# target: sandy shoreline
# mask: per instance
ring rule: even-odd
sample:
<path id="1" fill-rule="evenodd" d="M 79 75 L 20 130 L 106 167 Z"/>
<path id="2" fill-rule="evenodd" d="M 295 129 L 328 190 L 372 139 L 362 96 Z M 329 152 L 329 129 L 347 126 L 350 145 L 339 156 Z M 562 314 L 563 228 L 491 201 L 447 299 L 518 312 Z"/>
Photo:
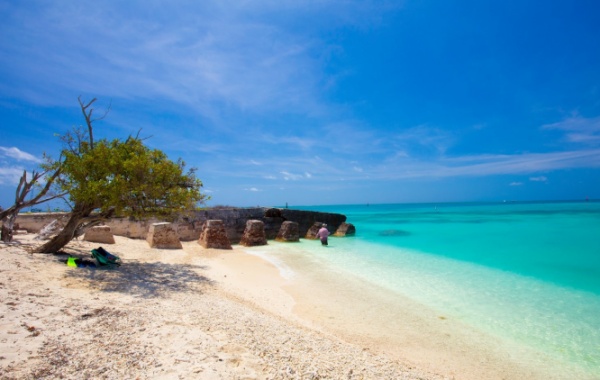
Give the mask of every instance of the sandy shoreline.
<path id="1" fill-rule="evenodd" d="M 598 379 L 592 374 L 584 373 L 569 363 L 561 363 L 541 352 L 535 351 L 488 334 L 458 320 L 435 311 L 399 294 L 374 285 L 330 266 L 318 259 L 318 255 L 310 254 L 314 249 L 309 242 L 291 246 L 275 242 L 261 250 L 280 263 L 285 268 L 290 266 L 297 275 L 284 288 L 295 300 L 294 314 L 306 322 L 310 322 L 342 339 L 415 368 L 424 369 L 431 373 L 438 373 L 451 378 L 480 380 L 485 379 Z M 341 251 L 328 249 L 326 255 L 344 255 Z"/>
<path id="2" fill-rule="evenodd" d="M 16 244 L 1 245 L 0 289 L 3 311 L 0 320 L 0 377 L 8 379 L 38 378 L 176 379 L 181 378 L 222 379 L 490 379 L 537 378 L 540 374 L 528 372 L 493 350 L 494 342 L 482 341 L 475 345 L 462 341 L 463 333 L 458 326 L 413 304 L 406 310 L 396 309 L 383 291 L 363 292 L 364 287 L 336 283 L 336 277 L 315 271 L 309 276 L 282 277 L 275 265 L 247 252 L 253 249 L 237 246 L 231 251 L 206 250 L 194 242 L 184 243 L 183 250 L 150 249 L 146 241 L 116 237 L 117 244 L 104 247 L 123 258 L 124 264 L 117 270 L 70 268 L 60 262 L 61 256 L 25 253 L 34 235 L 16 236 Z M 86 259 L 97 244 L 73 240 L 65 250 Z M 367 301 L 378 303 L 377 310 L 359 310 Z M 402 334 L 392 336 L 377 326 L 384 326 Z"/>
<path id="3" fill-rule="evenodd" d="M 284 281 L 272 265 L 253 256 L 245 254 L 237 247 L 231 252 L 204 250 L 196 242 L 184 243 L 184 250 L 165 250 L 149 249 L 145 241 L 116 237 L 117 244 L 105 247 L 124 259 L 124 265 L 117 270 L 70 268 L 61 263 L 58 256 L 26 253 L 25 249 L 34 235 L 16 237 L 16 244 L 0 246 L 3 263 L 0 272 L 0 293 L 3 309 L 0 325 L 0 377 L 5 379 L 42 378 L 172 379 L 185 378 L 214 379 L 307 379 L 327 378 L 436 379 L 443 377 L 406 367 L 401 363 L 344 341 L 329 333 L 308 327 L 292 314 L 293 298 L 279 287 Z M 75 241 L 66 248 L 68 252 L 86 257 L 97 244 Z M 242 261 L 233 265 L 237 256 Z"/>

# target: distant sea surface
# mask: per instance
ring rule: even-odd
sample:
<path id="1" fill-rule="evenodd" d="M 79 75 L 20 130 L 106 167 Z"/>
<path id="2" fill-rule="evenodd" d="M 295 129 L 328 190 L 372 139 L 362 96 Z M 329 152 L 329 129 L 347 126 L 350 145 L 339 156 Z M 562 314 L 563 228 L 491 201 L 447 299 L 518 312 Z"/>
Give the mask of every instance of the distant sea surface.
<path id="1" fill-rule="evenodd" d="M 311 244 L 308 253 L 323 263 L 410 298 L 434 310 L 457 319 L 486 332 L 539 351 L 557 360 L 582 369 L 593 378 L 600 377 L 600 201 L 566 202 L 430 204 L 386 204 L 295 207 L 303 209 L 344 214 L 357 230 L 356 237 L 330 238 L 330 247 L 322 248 L 318 242 Z"/>

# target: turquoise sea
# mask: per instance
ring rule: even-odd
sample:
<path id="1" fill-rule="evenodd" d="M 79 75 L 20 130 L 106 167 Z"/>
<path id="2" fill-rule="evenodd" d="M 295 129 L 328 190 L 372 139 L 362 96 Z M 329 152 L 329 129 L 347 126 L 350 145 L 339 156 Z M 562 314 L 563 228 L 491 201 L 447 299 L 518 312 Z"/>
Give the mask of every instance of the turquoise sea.
<path id="1" fill-rule="evenodd" d="M 600 378 L 600 202 L 564 202 L 429 204 L 385 204 L 297 207 L 303 209 L 344 214 L 357 230 L 356 237 L 330 238 L 330 246 L 324 249 L 317 243 L 311 245 L 308 254 L 313 255 L 322 263 L 350 273 L 378 286 L 397 292 L 430 308 L 485 332 L 534 350 L 587 373 L 590 378 Z"/>

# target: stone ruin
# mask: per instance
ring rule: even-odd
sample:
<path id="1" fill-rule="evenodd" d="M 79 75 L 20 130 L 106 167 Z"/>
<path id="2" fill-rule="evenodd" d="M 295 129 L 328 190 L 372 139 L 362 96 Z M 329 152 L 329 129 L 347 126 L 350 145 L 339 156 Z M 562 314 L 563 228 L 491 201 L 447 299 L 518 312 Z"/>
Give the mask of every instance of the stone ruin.
<path id="1" fill-rule="evenodd" d="M 241 245 L 249 247 L 252 246 L 256 246 L 267 245 L 267 241 L 265 231 L 265 226 L 263 221 L 257 220 L 248 220 L 246 223 L 246 227 L 240 241 Z"/>
<path id="2" fill-rule="evenodd" d="M 284 221 L 282 224 L 280 229 L 275 239 L 275 240 L 283 242 L 299 242 L 299 225 L 297 222 L 289 221 Z"/>
<path id="3" fill-rule="evenodd" d="M 316 239 L 315 235 L 322 224 L 326 223 L 331 232 L 337 232 L 332 236 L 338 236 L 345 230 L 339 228 L 346 220 L 346 216 L 341 214 L 289 209 L 256 207 L 250 208 L 211 208 L 198 210 L 175 219 L 173 223 L 173 228 L 177 233 L 180 242 L 189 241 L 196 241 L 200 244 L 227 248 L 232 244 L 240 243 L 248 220 L 259 220 L 263 222 L 267 241 L 274 239 L 282 241 L 298 241 L 295 237 L 295 226 L 284 224 L 286 222 L 293 222 L 298 224 L 298 232 L 299 238 Z M 62 229 L 68 218 L 69 213 L 26 213 L 18 215 L 16 222 L 21 225 L 21 229 L 26 230 L 30 233 L 39 233 L 35 240 L 45 240 L 51 238 Z M 148 240 L 148 236 L 151 225 L 161 221 L 153 218 L 137 220 L 122 217 L 106 220 L 105 224 L 110 226 L 113 236 L 122 236 L 130 238 Z M 202 239 L 210 238 L 211 242 L 199 240 L 204 229 L 210 220 L 221 220 L 226 233 L 214 237 L 206 236 Z M 348 226 L 345 235 L 351 235 L 352 227 Z M 221 243 L 214 243 L 215 239 L 224 241 Z M 287 231 L 288 227 L 293 230 Z"/>
<path id="4" fill-rule="evenodd" d="M 351 235 L 355 235 L 356 231 L 354 224 L 346 223 L 345 222 L 341 224 L 333 235 L 339 237 L 343 237 Z"/>
<path id="5" fill-rule="evenodd" d="M 201 246 L 205 248 L 228 249 L 232 249 L 231 244 L 227 236 L 224 224 L 222 220 L 207 220 L 202 229 L 198 242 Z"/>
<path id="6" fill-rule="evenodd" d="M 164 223 L 153 223 L 150 227 L 146 239 L 149 244 L 151 248 L 168 249 L 181 249 L 183 248 L 178 236 L 177 231 L 173 227 L 172 223 L 162 222 Z"/>
<path id="7" fill-rule="evenodd" d="M 325 223 L 319 222 L 314 222 L 313 224 L 308 230 L 305 236 L 306 239 L 314 240 L 318 240 L 317 234 L 319 230 Z"/>
<path id="8" fill-rule="evenodd" d="M 96 226 L 90 228 L 86 230 L 83 240 L 90 242 L 95 242 L 105 244 L 115 244 L 115 240 L 111 230 L 110 226 L 104 225 Z"/>

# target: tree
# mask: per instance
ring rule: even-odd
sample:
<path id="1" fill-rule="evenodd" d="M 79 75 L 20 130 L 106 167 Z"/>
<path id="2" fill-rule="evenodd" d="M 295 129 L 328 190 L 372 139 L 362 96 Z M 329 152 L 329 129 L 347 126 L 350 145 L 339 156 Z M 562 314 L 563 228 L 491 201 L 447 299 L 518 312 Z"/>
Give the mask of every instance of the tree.
<path id="1" fill-rule="evenodd" d="M 93 126 L 92 109 L 88 110 L 93 101 L 85 105 L 80 99 L 79 104 L 86 118 L 87 130 L 78 128 L 62 137 L 64 145 L 61 156 L 63 160 L 51 164 L 50 167 L 60 167 L 62 173 L 56 182 L 60 189 L 68 194 L 72 209 L 65 227 L 59 234 L 36 250 L 38 252 L 57 252 L 75 237 L 80 235 L 88 228 L 114 215 L 135 217 L 150 216 L 158 216 L 167 217 L 196 208 L 198 203 L 208 198 L 199 192 L 203 184 L 195 175 L 195 169 L 185 170 L 185 164 L 181 159 L 173 163 L 162 151 L 146 147 L 138 136 L 124 140 L 115 139 L 110 141 L 106 139 L 94 141 L 92 135 Z"/>
<path id="2" fill-rule="evenodd" d="M 58 194 L 54 194 L 50 191 L 53 184 L 60 174 L 60 167 L 58 168 L 46 170 L 42 172 L 32 171 L 31 180 L 27 180 L 27 172 L 24 171 L 16 190 L 14 205 L 5 210 L 0 210 L 0 221 L 2 222 L 1 233 L 1 239 L 5 242 L 10 242 L 12 238 L 14 223 L 19 212 L 24 208 L 40 204 L 64 196 L 64 193 Z M 36 196 L 26 200 L 27 196 L 33 191 L 34 187 L 38 187 L 41 189 Z M 41 180 L 45 180 L 46 184 L 42 187 L 40 183 Z"/>

